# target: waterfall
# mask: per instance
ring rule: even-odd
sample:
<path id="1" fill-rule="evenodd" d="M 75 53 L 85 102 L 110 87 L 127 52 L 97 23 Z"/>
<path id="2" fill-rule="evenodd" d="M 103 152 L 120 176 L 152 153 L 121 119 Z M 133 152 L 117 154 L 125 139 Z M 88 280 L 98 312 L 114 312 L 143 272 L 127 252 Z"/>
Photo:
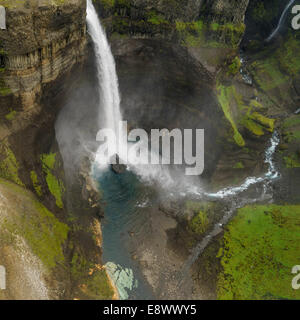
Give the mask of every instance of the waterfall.
<path id="1" fill-rule="evenodd" d="M 104 108 L 104 127 L 107 129 L 112 129 L 118 137 L 118 132 L 119 124 L 122 119 L 120 108 L 120 99 L 118 79 L 116 71 L 116 67 L 113 55 L 104 30 L 101 24 L 96 11 L 92 3 L 92 0 L 87 0 L 87 19 L 88 31 L 92 39 L 95 53 L 98 83 L 99 91 L 98 89 L 100 107 Z M 99 118 L 99 128 L 100 126 L 100 116 Z"/>
<path id="2" fill-rule="evenodd" d="M 290 0 L 288 4 L 286 6 L 282 14 L 281 15 L 280 19 L 276 28 L 270 35 L 266 40 L 268 42 L 273 39 L 273 38 L 279 31 L 283 23 L 287 12 L 290 7 L 295 1 L 296 0 Z"/>

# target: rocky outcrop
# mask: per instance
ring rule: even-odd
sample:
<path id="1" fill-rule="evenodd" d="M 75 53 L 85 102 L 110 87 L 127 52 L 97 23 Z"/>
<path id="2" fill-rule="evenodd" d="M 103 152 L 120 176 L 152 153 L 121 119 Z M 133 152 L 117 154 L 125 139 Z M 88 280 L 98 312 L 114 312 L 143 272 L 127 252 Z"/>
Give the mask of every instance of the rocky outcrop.
<path id="1" fill-rule="evenodd" d="M 225 23 L 239 24 L 244 22 L 245 14 L 249 1 L 250 0 L 243 0 L 239 1 L 231 0 L 223 1 L 225 0 L 204 0 L 202 5 L 200 9 L 200 15 L 205 16 L 207 20 L 214 22 L 226 24 Z"/>
<path id="2" fill-rule="evenodd" d="M 244 21 L 245 19 L 245 14 L 249 1 L 250 0 L 243 0 L 239 1 L 231 0 L 205 0 L 200 10 L 200 18 L 202 18 L 205 25 L 210 25 L 209 33 L 206 37 L 207 41 L 211 41 L 216 43 L 220 43 L 227 46 L 232 47 L 238 46 L 243 36 L 245 29 Z"/>
<path id="3" fill-rule="evenodd" d="M 160 1 L 154 0 L 150 1 L 140 0 L 113 1 L 101 0 L 94 1 L 98 6 L 99 12 L 105 20 L 105 24 L 112 33 L 137 37 L 148 38 L 164 38 L 184 44 L 185 46 L 198 47 L 237 47 L 241 40 L 244 32 L 244 19 L 249 0 L 238 1 L 212 0 L 188 0 L 184 1 L 176 0 L 172 1 L 168 0 Z"/>
<path id="4" fill-rule="evenodd" d="M 13 129 L 19 130 L 30 123 L 30 118 L 40 112 L 40 104 L 44 89 L 47 84 L 52 83 L 60 77 L 65 75 L 77 64 L 83 62 L 86 45 L 85 4 L 85 0 L 72 0 L 58 6 L 49 1 L 35 1 L 29 6 L 19 5 L 17 1 L 11 1 L 9 7 L 6 8 L 7 30 L 0 30 L 1 58 L 2 63 L 0 87 L 0 115 L 4 121 L 0 135 L 1 140 Z M 6 117 L 13 113 L 15 117 Z M 8 124 L 9 129 L 5 128 Z"/>

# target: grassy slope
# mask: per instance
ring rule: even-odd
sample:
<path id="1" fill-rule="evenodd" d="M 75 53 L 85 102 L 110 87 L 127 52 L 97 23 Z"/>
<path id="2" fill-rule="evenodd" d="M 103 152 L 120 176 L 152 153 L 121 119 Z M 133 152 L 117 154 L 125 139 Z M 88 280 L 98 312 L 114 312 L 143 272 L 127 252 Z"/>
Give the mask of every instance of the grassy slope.
<path id="1" fill-rule="evenodd" d="M 299 54 L 300 46 L 300 41 L 296 34 L 290 34 L 280 46 L 262 58 L 258 56 L 250 66 L 250 70 L 255 82 L 263 92 L 267 93 L 273 100 L 280 104 L 284 101 L 289 101 L 290 97 L 289 89 L 291 80 L 299 75 L 300 69 L 300 58 Z"/>
<path id="2" fill-rule="evenodd" d="M 49 270 L 59 264 L 64 264 L 63 245 L 67 238 L 69 228 L 58 220 L 54 215 L 41 204 L 31 192 L 10 182 L 0 179 L 0 191 L 4 196 L 8 205 L 6 206 L 9 211 L 9 215 L 3 219 L 0 228 L 0 237 L 2 244 L 7 240 L 12 241 L 15 236 L 20 236 L 25 240 L 33 252 L 42 262 L 45 267 Z"/>
<path id="3" fill-rule="evenodd" d="M 221 251 L 223 272 L 219 275 L 218 284 L 218 297 L 221 299 L 300 299 L 300 291 L 292 290 L 291 283 L 293 276 L 291 273 L 292 267 L 300 263 L 300 205 L 294 206 L 290 205 L 282 206 L 271 205 L 267 206 L 261 205 L 259 206 L 247 206 L 239 210 L 237 216 L 228 226 L 224 236 L 224 247 Z"/>

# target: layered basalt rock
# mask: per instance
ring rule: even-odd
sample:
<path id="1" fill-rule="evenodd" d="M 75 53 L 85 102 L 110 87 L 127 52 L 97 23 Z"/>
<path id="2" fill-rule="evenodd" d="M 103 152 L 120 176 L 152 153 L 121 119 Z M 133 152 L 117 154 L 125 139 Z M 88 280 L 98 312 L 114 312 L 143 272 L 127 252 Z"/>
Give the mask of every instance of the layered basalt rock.
<path id="1" fill-rule="evenodd" d="M 134 0 L 118 1 L 96 0 L 95 3 L 98 7 L 101 17 L 105 18 L 105 24 L 112 33 L 137 37 L 165 38 L 193 47 L 224 47 L 226 48 L 237 47 L 241 40 L 244 32 L 244 19 L 249 0 L 238 1 L 210 0 L 185 1 L 173 0 L 156 1 Z"/>
<path id="2" fill-rule="evenodd" d="M 0 111 L 1 117 L 9 121 L 3 121 L 10 126 L 10 130 L 2 129 L 1 140 L 11 130 L 11 126 L 17 130 L 29 123 L 31 116 L 40 112 L 40 103 L 45 85 L 52 83 L 61 76 L 67 74 L 76 64 L 80 64 L 84 59 L 86 44 L 85 1 L 79 0 L 73 0 L 54 6 L 50 1 L 34 2 L 28 6 L 18 5 L 16 1 L 11 1 L 9 7 L 6 8 L 7 29 L 0 31 L 1 56 L 2 66 L 1 70 Z M 14 112 L 15 117 L 6 117 L 10 112 Z"/>
<path id="3" fill-rule="evenodd" d="M 200 14 L 206 17 L 207 20 L 216 22 L 221 23 L 229 23 L 238 24 L 244 22 L 245 14 L 249 1 L 250 0 L 243 0 L 239 1 L 231 0 L 227 1 L 221 0 L 205 0 L 202 5 L 200 9 Z"/>

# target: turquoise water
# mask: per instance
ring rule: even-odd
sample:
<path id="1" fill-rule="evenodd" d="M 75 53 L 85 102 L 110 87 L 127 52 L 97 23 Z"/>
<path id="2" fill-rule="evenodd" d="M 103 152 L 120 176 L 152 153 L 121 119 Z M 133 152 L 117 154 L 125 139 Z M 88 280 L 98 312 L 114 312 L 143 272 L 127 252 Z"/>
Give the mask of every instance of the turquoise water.
<path id="1" fill-rule="evenodd" d="M 102 199 L 105 203 L 105 217 L 102 223 L 103 239 L 103 260 L 107 267 L 118 289 L 122 299 L 149 299 L 153 298 L 152 290 L 142 274 L 138 262 L 132 258 L 132 252 L 134 252 L 134 248 L 130 247 L 129 243 L 132 243 L 132 236 L 137 237 L 141 237 L 143 232 L 147 232 L 147 210 L 144 209 L 150 202 L 150 194 L 135 175 L 128 171 L 118 175 L 111 170 L 108 170 L 95 173 L 100 186 L 100 190 L 102 194 Z"/>

